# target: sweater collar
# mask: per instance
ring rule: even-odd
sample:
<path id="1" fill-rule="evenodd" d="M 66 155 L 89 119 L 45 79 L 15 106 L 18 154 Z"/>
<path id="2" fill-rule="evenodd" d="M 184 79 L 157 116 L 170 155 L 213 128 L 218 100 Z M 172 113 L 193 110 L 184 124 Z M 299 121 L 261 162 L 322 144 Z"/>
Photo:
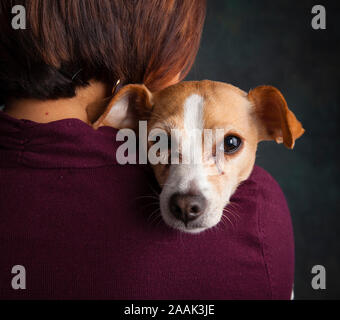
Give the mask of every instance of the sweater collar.
<path id="1" fill-rule="evenodd" d="M 0 110 L 0 164 L 3 166 L 14 166 L 23 165 L 31 167 L 46 168 L 58 168 L 62 167 L 75 168 L 97 167 L 111 165 L 117 163 L 115 155 L 117 149 L 122 142 L 117 142 L 116 137 L 118 130 L 110 127 L 101 127 L 97 131 L 87 124 L 77 119 L 66 119 L 45 123 L 37 123 L 33 121 L 15 119 Z"/>

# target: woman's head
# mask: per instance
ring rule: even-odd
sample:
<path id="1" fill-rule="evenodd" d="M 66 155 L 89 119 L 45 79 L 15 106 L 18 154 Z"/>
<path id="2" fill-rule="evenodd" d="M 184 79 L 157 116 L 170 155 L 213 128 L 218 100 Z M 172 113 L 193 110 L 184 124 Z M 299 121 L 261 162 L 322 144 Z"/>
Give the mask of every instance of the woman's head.
<path id="1" fill-rule="evenodd" d="M 124 83 L 143 83 L 152 91 L 160 90 L 176 78 L 183 79 L 193 64 L 198 48 L 205 15 L 205 0 L 95 0 L 15 0 L 11 1 L 0 0 L 0 85 L 0 101 L 11 97 L 20 98 L 52 99 L 74 97 L 76 87 L 86 86 L 91 78 L 112 85 L 119 79 Z M 10 24 L 13 18 L 12 7 L 18 3 L 26 7 L 26 30 L 14 30 Z"/>

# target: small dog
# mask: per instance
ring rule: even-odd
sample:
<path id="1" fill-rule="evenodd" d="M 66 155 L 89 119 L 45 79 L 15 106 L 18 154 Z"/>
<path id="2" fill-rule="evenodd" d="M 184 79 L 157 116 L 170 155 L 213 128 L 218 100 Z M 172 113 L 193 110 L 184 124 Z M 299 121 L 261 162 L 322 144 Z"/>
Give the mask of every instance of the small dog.
<path id="1" fill-rule="evenodd" d="M 138 120 L 147 120 L 149 134 L 154 129 L 161 130 L 170 136 L 172 129 L 181 129 L 183 146 L 191 147 L 178 149 L 179 158 L 186 156 L 189 160 L 194 156 L 188 150 L 203 150 L 201 139 L 193 139 L 190 130 L 198 130 L 202 136 L 205 129 L 223 130 L 222 141 L 216 138 L 212 143 L 212 156 L 203 156 L 204 160 L 199 163 L 191 164 L 180 163 L 170 164 L 159 163 L 152 166 L 161 188 L 160 203 L 161 214 L 167 225 L 185 232 L 197 233 L 214 226 L 220 221 L 225 207 L 240 183 L 248 178 L 253 169 L 258 142 L 265 140 L 274 140 L 292 149 L 296 140 L 304 133 L 304 129 L 293 113 L 289 110 L 286 102 L 279 90 L 271 86 L 260 86 L 247 93 L 232 85 L 220 82 L 206 80 L 182 82 L 152 94 L 144 85 L 132 84 L 125 86 L 112 98 L 106 110 L 93 125 L 95 129 L 101 126 L 111 126 L 118 129 L 129 128 L 137 130 Z M 217 161 L 216 150 L 222 151 L 222 159 Z M 149 150 L 155 142 L 149 141 Z"/>

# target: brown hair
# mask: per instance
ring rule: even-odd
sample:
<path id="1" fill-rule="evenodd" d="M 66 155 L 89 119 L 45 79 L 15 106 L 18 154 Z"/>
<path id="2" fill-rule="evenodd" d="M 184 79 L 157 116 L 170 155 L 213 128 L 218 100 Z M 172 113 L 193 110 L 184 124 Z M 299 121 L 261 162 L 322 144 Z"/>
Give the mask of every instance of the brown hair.
<path id="1" fill-rule="evenodd" d="M 0 103 L 8 97 L 20 98 L 27 97 L 41 99 L 54 99 L 74 96 L 76 87 L 88 85 L 88 81 L 92 79 L 114 84 L 119 78 L 123 84 L 132 83 L 143 83 L 152 91 L 160 90 L 179 73 L 181 81 L 191 68 L 197 53 L 205 16 L 206 0 L 42 0 L 0 0 Z M 17 4 L 23 5 L 26 9 L 27 25 L 25 30 L 14 30 L 10 24 L 14 16 L 11 12 L 12 7 Z"/>

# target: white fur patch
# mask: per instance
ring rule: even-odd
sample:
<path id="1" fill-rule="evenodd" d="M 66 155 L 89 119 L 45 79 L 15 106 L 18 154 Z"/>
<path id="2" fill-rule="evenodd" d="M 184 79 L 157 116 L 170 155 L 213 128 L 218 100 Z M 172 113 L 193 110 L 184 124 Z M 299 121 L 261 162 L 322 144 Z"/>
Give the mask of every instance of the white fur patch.
<path id="1" fill-rule="evenodd" d="M 129 98 L 126 94 L 120 99 L 115 103 L 115 104 L 110 110 L 106 117 L 106 121 L 109 123 L 118 123 L 122 122 L 126 119 L 128 115 Z"/>
<path id="2" fill-rule="evenodd" d="M 190 162 L 185 162 L 192 164 L 197 160 L 197 158 L 202 156 L 202 134 L 204 126 L 204 98 L 197 94 L 192 94 L 186 99 L 184 103 L 183 136 L 183 158 Z"/>
<path id="3" fill-rule="evenodd" d="M 197 94 L 192 94 L 185 100 L 184 107 L 184 129 L 185 131 L 189 131 L 195 129 L 203 129 L 204 121 L 203 122 L 204 106 L 204 101 L 203 97 Z"/>

